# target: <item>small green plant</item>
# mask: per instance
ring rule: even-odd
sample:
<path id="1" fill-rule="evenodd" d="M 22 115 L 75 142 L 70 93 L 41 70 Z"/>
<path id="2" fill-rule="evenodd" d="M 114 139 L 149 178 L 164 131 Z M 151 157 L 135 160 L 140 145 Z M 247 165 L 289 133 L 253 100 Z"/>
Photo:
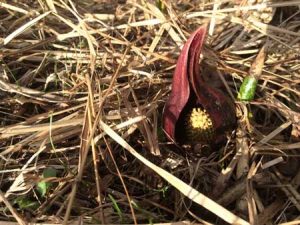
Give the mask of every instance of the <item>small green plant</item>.
<path id="1" fill-rule="evenodd" d="M 255 94 L 257 85 L 257 81 L 256 77 L 252 76 L 247 76 L 243 81 L 243 82 L 240 88 L 238 95 L 238 99 L 244 101 L 250 101 L 254 99 Z"/>
<path id="2" fill-rule="evenodd" d="M 249 71 L 249 75 L 245 77 L 240 88 L 237 98 L 242 101 L 250 101 L 254 99 L 258 81 L 262 73 L 267 51 L 268 42 L 265 43 L 265 44 L 260 50 L 254 61 L 251 66 Z"/>
<path id="3" fill-rule="evenodd" d="M 131 203 L 134 208 L 135 209 L 142 213 L 146 218 L 147 216 L 148 222 L 148 224 L 153 224 L 153 219 L 151 213 L 144 209 L 140 207 L 137 203 L 138 202 L 136 202 L 132 200 Z"/>
<path id="4" fill-rule="evenodd" d="M 121 214 L 123 214 L 117 202 L 112 195 L 109 194 L 108 196 L 112 202 L 113 203 L 113 207 L 118 215 L 120 219 L 120 220 L 122 224 L 123 219 L 123 215 Z"/>
<path id="5" fill-rule="evenodd" d="M 31 200 L 29 197 L 25 196 L 20 196 L 18 197 L 14 200 L 14 204 L 17 204 L 20 209 L 25 210 L 35 210 L 39 207 L 39 203 L 36 201 Z"/>
<path id="6" fill-rule="evenodd" d="M 40 181 L 42 182 L 38 182 L 37 186 L 37 190 L 39 193 L 41 197 L 45 197 L 45 196 L 53 184 L 52 182 Z M 51 167 L 47 168 L 45 168 L 43 172 L 42 178 L 45 178 L 56 177 L 57 173 L 56 169 Z"/>

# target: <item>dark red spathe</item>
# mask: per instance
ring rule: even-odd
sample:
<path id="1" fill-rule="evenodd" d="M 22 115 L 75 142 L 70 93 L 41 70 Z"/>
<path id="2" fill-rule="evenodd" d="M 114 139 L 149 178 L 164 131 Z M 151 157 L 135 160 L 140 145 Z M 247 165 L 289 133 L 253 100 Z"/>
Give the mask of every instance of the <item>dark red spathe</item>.
<path id="1" fill-rule="evenodd" d="M 206 83 L 200 73 L 199 58 L 205 38 L 206 30 L 206 26 L 202 26 L 192 34 L 185 44 L 178 59 L 173 77 L 172 90 L 169 98 L 165 106 L 163 114 L 163 127 L 168 137 L 169 138 L 175 141 L 178 139 L 176 129 L 184 130 L 183 125 L 179 120 L 183 120 L 181 114 L 193 107 L 201 107 L 206 110 L 212 120 L 216 133 L 214 142 L 218 142 L 224 138 L 226 131 L 233 128 L 236 122 L 235 110 L 231 101 L 220 91 Z"/>

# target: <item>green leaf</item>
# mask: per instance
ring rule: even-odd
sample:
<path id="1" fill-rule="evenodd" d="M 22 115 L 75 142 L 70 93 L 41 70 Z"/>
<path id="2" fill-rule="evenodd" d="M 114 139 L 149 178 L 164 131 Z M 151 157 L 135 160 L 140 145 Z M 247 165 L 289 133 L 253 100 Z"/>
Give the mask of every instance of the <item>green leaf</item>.
<path id="1" fill-rule="evenodd" d="M 44 197 L 50 188 L 51 188 L 52 184 L 53 183 L 49 182 L 42 181 L 37 184 L 37 191 L 40 193 L 41 197 Z M 43 172 L 42 178 L 45 178 L 56 177 L 56 169 L 49 167 L 50 168 L 45 168 Z"/>
<path id="2" fill-rule="evenodd" d="M 117 213 L 121 221 L 123 221 L 122 211 L 119 206 L 117 202 L 112 195 L 109 194 L 108 196 L 112 202 L 113 203 L 113 207 Z"/>
<path id="3" fill-rule="evenodd" d="M 27 209 L 35 210 L 39 207 L 39 203 L 30 199 L 25 196 L 19 196 L 21 197 L 17 197 L 14 201 L 14 203 L 18 205 L 20 209 L 24 210 L 25 209 L 29 210 Z"/>
<path id="4" fill-rule="evenodd" d="M 238 99 L 244 101 L 250 101 L 254 99 L 256 89 L 257 85 L 257 79 L 255 77 L 251 76 L 247 76 L 244 80 L 240 88 L 238 95 Z"/>

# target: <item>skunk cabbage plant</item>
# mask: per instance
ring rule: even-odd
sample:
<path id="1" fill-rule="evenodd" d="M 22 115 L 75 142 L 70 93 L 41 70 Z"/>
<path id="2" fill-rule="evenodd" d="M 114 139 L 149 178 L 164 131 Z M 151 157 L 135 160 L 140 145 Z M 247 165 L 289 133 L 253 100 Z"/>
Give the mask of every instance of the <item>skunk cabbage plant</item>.
<path id="1" fill-rule="evenodd" d="M 205 38 L 206 30 L 206 26 L 202 26 L 192 34 L 183 47 L 177 62 L 173 77 L 171 94 L 165 105 L 163 113 L 163 128 L 169 139 L 179 143 L 194 143 L 217 144 L 225 140 L 227 132 L 233 129 L 236 123 L 236 119 L 234 105 L 226 95 L 221 91 L 207 83 L 201 74 L 199 61 L 201 52 Z"/>

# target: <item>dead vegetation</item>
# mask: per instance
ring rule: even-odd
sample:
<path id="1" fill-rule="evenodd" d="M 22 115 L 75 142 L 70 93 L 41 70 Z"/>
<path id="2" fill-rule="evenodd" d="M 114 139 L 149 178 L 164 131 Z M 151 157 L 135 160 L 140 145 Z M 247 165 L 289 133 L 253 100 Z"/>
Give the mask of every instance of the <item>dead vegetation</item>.
<path id="1" fill-rule="evenodd" d="M 93 224 L 169 223 L 179 221 L 193 221 L 199 224 L 222 224 L 226 222 L 238 224 L 296 224 L 300 224 L 300 172 L 299 167 L 300 103 L 299 74 L 300 22 L 299 9 L 300 1 L 252 1 L 248 0 L 224 1 L 199 1 L 193 0 L 161 1 L 165 7 L 160 9 L 155 1 L 48 0 L 44 1 L 16 0 L 0 2 L 0 144 L 1 222 L 16 221 L 20 224 L 33 223 Z M 202 146 L 177 146 L 167 140 L 161 127 L 161 113 L 171 87 L 172 75 L 181 47 L 191 32 L 204 23 L 209 25 L 209 33 L 203 54 L 202 69 L 204 74 L 215 74 L 212 78 L 217 85 L 225 86 L 224 91 L 235 100 L 238 123 L 236 130 L 229 138 L 226 145 L 212 151 Z M 258 86 L 254 100 L 248 103 L 237 101 L 237 94 L 243 79 L 253 68 L 254 61 L 258 67 Z M 38 192 L 37 185 L 44 181 L 51 183 L 44 196 Z M 45 168 L 55 168 L 56 176 L 47 178 L 42 175 Z M 256 57 L 263 46 L 267 46 L 264 58 Z"/>

